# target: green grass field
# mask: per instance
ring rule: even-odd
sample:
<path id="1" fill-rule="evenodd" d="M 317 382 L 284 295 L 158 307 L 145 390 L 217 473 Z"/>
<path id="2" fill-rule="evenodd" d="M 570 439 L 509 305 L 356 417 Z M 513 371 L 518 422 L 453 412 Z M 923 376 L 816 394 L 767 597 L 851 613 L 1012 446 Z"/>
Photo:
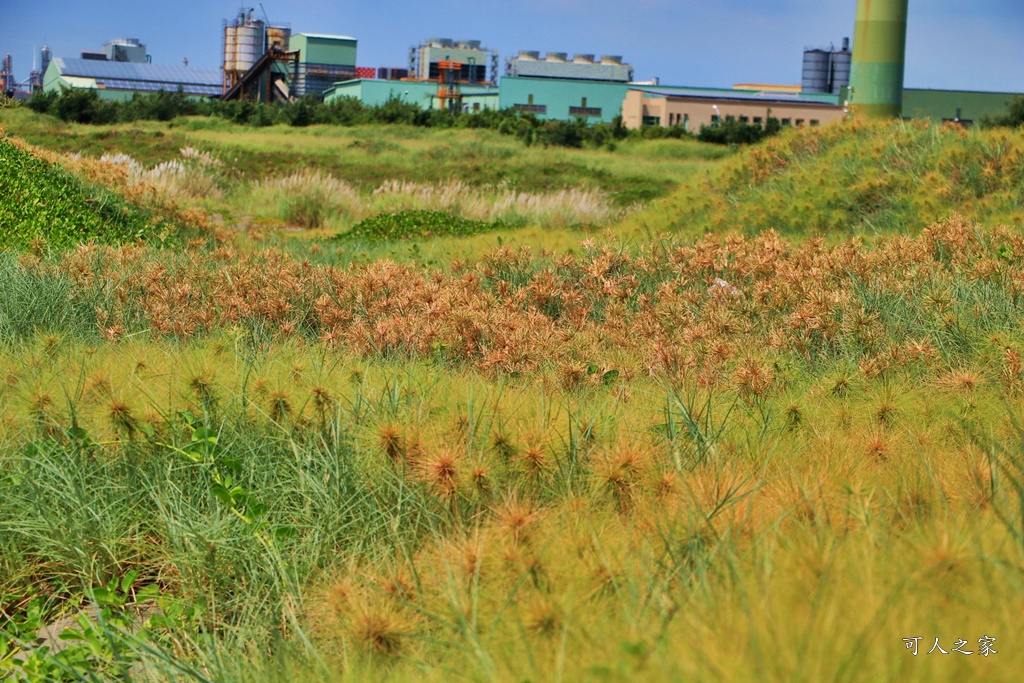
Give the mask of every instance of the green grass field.
<path id="1" fill-rule="evenodd" d="M 56 192 L 70 208 L 55 218 L 6 201 L 0 210 L 0 678 L 31 681 L 1017 681 L 1024 662 L 1018 629 L 1024 600 L 1024 133 L 860 121 L 796 131 L 740 151 L 679 140 L 623 140 L 614 151 L 531 148 L 489 131 L 377 126 L 251 129 L 205 118 L 101 127 L 69 126 L 21 109 L 0 110 L 0 154 L 21 161 L 0 167 L 0 180 L 25 198 Z M 132 232 L 110 234 L 98 197 L 131 218 Z"/>

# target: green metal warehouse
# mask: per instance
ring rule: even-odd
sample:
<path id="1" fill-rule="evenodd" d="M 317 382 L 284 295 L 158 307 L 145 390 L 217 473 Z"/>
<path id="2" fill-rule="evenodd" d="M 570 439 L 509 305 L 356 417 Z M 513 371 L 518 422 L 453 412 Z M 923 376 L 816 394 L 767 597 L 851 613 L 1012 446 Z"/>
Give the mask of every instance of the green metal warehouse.
<path id="1" fill-rule="evenodd" d="M 324 93 L 324 100 L 329 103 L 339 98 L 350 97 L 357 99 L 367 106 L 380 106 L 393 99 L 418 106 L 425 110 L 440 108 L 440 103 L 437 97 L 438 83 L 433 81 L 405 81 L 366 79 L 356 79 L 335 84 Z M 496 109 L 499 105 L 499 90 L 496 86 L 470 85 L 461 85 L 463 110 L 471 112 L 489 109 Z"/>
<path id="2" fill-rule="evenodd" d="M 583 116 L 590 122 L 603 122 L 610 123 L 621 114 L 623 102 L 630 85 L 625 82 L 572 79 L 504 76 L 501 80 L 499 90 L 499 109 L 512 108 L 522 112 L 531 113 L 542 119 L 571 120 Z"/>
<path id="3" fill-rule="evenodd" d="M 159 91 L 181 92 L 190 96 L 219 96 L 222 91 L 223 77 L 220 69 L 210 69 L 131 62 L 109 61 L 55 57 L 50 62 L 43 79 L 43 89 L 47 92 L 76 88 L 95 90 L 102 100 L 128 101 L 137 93 L 149 93 Z"/>
<path id="4" fill-rule="evenodd" d="M 936 123 L 947 121 L 958 121 L 966 125 L 978 124 L 983 117 L 992 117 L 1005 114 L 1013 98 L 1024 95 L 1006 92 L 989 92 L 919 89 L 904 88 L 902 113 L 905 118 L 918 119 L 928 119 Z"/>

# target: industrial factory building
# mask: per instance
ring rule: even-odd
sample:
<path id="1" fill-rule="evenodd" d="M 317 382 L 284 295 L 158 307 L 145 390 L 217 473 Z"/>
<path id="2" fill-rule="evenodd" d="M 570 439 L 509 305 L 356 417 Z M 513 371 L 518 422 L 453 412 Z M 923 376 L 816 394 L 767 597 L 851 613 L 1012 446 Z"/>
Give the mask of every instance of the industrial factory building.
<path id="1" fill-rule="evenodd" d="M 392 100 L 415 105 L 425 110 L 445 108 L 445 104 L 438 96 L 439 84 L 435 81 L 368 79 L 357 79 L 338 83 L 324 93 L 324 100 L 329 103 L 340 98 L 348 97 L 356 99 L 368 106 L 381 106 Z M 459 107 L 462 111 L 469 112 L 497 109 L 499 105 L 499 88 L 491 85 L 462 85 Z"/>
<path id="2" fill-rule="evenodd" d="M 408 68 L 358 68 L 356 38 L 322 33 L 293 33 L 289 26 L 254 16 L 254 10 L 243 10 L 223 24 L 223 61 L 221 69 L 153 64 L 144 44 L 135 38 L 118 38 L 107 42 L 100 51 L 83 51 L 79 58 L 52 57 L 47 47 L 42 50 L 42 70 L 32 70 L 28 83 L 15 82 L 9 54 L 0 67 L 0 90 L 26 96 L 34 89 L 90 88 L 106 99 L 129 100 L 136 92 L 179 91 L 189 96 L 285 102 L 313 94 L 330 102 L 346 96 L 375 107 L 396 99 L 422 108 L 470 112 L 507 108 L 546 120 L 575 120 L 610 123 L 621 117 L 626 127 L 681 126 L 690 132 L 729 119 L 760 125 L 775 117 L 784 125 L 815 127 L 842 118 L 849 109 L 876 116 L 899 116 L 968 125 L 1004 112 L 1015 94 L 903 88 L 907 0 L 859 0 L 853 41 L 844 37 L 838 47 L 804 49 L 800 83 L 786 86 L 747 84 L 729 90 L 659 85 L 658 81 L 636 82 L 633 67 L 620 56 L 524 51 L 506 59 L 500 83 L 497 52 L 483 46 L 480 40 L 428 39 L 410 49 Z"/>
<path id="3" fill-rule="evenodd" d="M 43 84 L 43 76 L 52 58 L 52 52 L 45 44 L 39 52 L 41 68 L 33 68 L 29 73 L 29 80 L 19 84 L 14 76 L 13 59 L 10 54 L 6 54 L 0 62 L 0 95 L 20 100 L 29 98 L 32 93 L 42 90 Z"/>
<path id="4" fill-rule="evenodd" d="M 962 91 L 903 88 L 902 112 L 903 118 L 918 119 L 928 119 L 934 123 L 955 122 L 966 126 L 970 126 L 980 122 L 983 117 L 997 117 L 1005 114 L 1013 98 L 1017 96 L 1024 96 L 1018 93 Z"/>
<path id="5" fill-rule="evenodd" d="M 546 119 L 570 120 L 579 116 L 593 122 L 611 122 L 621 113 L 623 101 L 633 74 L 633 67 L 618 56 L 604 56 L 596 60 L 594 55 L 578 54 L 570 59 L 566 53 L 550 52 L 542 58 L 539 52 L 525 51 L 506 61 L 506 73 L 496 88 L 492 83 L 496 78 L 497 54 L 480 46 L 480 41 L 455 41 L 447 39 L 431 39 L 410 50 L 410 73 L 415 76 L 397 81 L 367 79 L 335 84 L 325 95 L 326 102 L 342 97 L 354 97 L 371 106 L 380 105 L 393 98 L 425 108 L 456 108 L 469 112 L 498 108 L 510 108 Z M 485 81 L 484 62 L 490 63 L 492 72 Z"/>
<path id="6" fill-rule="evenodd" d="M 455 40 L 443 38 L 432 38 L 409 50 L 409 70 L 381 69 L 376 74 L 385 78 L 374 79 L 372 72 L 365 77 L 357 70 L 358 79 L 336 83 L 323 93 L 325 101 L 331 102 L 344 97 L 356 98 L 368 106 L 379 106 L 393 100 L 415 105 L 425 110 L 442 109 L 472 112 L 498 108 L 498 89 L 495 84 L 497 76 L 497 53 L 483 46 L 479 40 Z"/>
<path id="7" fill-rule="evenodd" d="M 694 133 L 702 126 L 711 126 L 730 118 L 743 123 L 765 125 L 770 117 L 778 119 L 783 126 L 817 126 L 842 119 L 846 115 L 838 97 L 826 94 L 777 92 L 750 90 L 726 90 L 686 88 L 631 87 L 625 97 L 622 111 L 624 126 L 635 129 L 645 126 L 679 126 Z"/>
<path id="8" fill-rule="evenodd" d="M 576 54 L 570 60 L 567 53 L 549 52 L 541 59 L 539 51 L 520 51 L 518 56 L 507 58 L 505 76 L 518 77 L 549 78 L 567 80 L 586 80 L 624 83 L 633 80 L 633 66 L 623 63 L 621 56 L 603 56 L 597 61 L 594 54 Z"/>
<path id="9" fill-rule="evenodd" d="M 159 91 L 180 92 L 192 96 L 216 96 L 222 92 L 222 75 L 221 70 L 152 64 L 144 43 L 135 38 L 119 38 L 106 42 L 102 51 L 83 51 L 80 58 L 55 57 L 50 59 L 42 79 L 43 90 L 48 92 L 74 88 L 95 90 L 101 99 L 127 101 L 137 93 L 147 93 Z"/>
<path id="10" fill-rule="evenodd" d="M 308 95 L 320 96 L 336 82 L 356 78 L 357 40 L 349 36 L 318 33 L 299 33 L 293 35 L 290 27 L 254 17 L 253 10 L 240 12 L 233 20 L 223 22 L 223 50 L 224 96 L 229 99 L 239 98 L 263 101 L 285 100 Z"/>
<path id="11" fill-rule="evenodd" d="M 300 33 L 291 37 L 287 48 L 292 51 L 298 51 L 298 65 L 295 84 L 295 95 L 299 97 L 312 94 L 321 97 L 334 83 L 355 78 L 356 70 L 357 40 L 349 36 L 308 33 Z"/>
<path id="12" fill-rule="evenodd" d="M 597 81 L 578 79 L 505 76 L 500 83 L 499 108 L 511 108 L 523 113 L 529 113 L 546 120 L 572 120 L 580 116 L 592 123 L 604 122 L 610 123 L 621 114 L 623 100 L 629 88 L 629 83 L 603 80 Z"/>
<path id="13" fill-rule="evenodd" d="M 409 49 L 409 73 L 419 80 L 437 82 L 441 75 L 440 65 L 444 62 L 454 62 L 459 64 L 456 80 L 466 84 L 493 84 L 497 82 L 498 72 L 498 52 L 482 46 L 481 40 L 455 40 L 444 38 L 433 38 Z"/>

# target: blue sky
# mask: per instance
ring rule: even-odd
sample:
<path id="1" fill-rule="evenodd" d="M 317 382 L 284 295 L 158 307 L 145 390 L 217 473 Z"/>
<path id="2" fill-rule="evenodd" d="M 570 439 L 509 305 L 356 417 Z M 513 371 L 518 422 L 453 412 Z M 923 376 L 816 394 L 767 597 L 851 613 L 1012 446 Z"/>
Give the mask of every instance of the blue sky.
<path id="1" fill-rule="evenodd" d="M 803 49 L 837 44 L 852 33 L 857 0 L 514 0 L 432 0 L 425 2 L 314 0 L 265 0 L 264 7 L 272 22 L 290 24 L 294 31 L 347 34 L 359 39 L 359 66 L 405 66 L 409 47 L 429 37 L 477 39 L 500 52 L 502 59 L 522 49 L 622 55 L 635 67 L 636 79 L 660 77 L 662 84 L 727 87 L 739 82 L 799 83 Z M 12 53 L 16 78 L 25 80 L 32 65 L 33 52 L 46 42 L 57 56 L 77 56 L 82 49 L 100 49 L 105 41 L 120 36 L 141 38 L 156 63 L 179 64 L 187 56 L 193 66 L 220 67 L 222 21 L 238 13 L 236 1 L 194 0 L 143 2 L 136 0 L 0 0 L 0 54 Z M 906 79 L 907 87 L 1024 92 L 1024 0 L 910 0 Z"/>

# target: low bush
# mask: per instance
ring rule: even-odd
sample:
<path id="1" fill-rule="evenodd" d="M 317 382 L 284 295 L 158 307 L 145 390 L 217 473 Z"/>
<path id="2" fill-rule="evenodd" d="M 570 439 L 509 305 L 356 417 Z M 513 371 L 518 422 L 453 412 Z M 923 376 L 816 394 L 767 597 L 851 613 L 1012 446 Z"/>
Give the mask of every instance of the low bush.
<path id="1" fill-rule="evenodd" d="M 467 236 L 499 229 L 505 226 L 499 222 L 488 222 L 463 218 L 442 212 L 426 210 L 416 210 L 393 213 L 383 213 L 363 220 L 341 236 L 347 239 L 361 239 L 370 241 L 391 240 L 445 236 Z"/>

